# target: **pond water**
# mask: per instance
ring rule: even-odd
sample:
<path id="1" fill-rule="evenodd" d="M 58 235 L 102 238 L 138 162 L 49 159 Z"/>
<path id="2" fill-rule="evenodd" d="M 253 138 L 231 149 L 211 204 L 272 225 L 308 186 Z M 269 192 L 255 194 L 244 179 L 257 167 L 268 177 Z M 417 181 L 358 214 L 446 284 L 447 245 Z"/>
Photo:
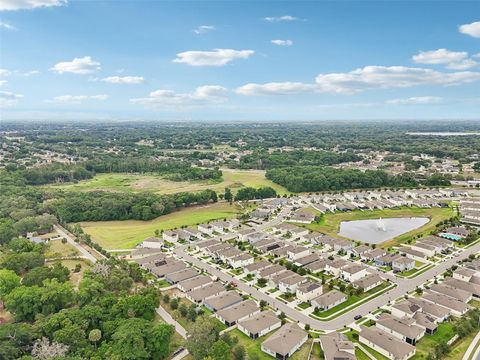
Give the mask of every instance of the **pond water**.
<path id="1" fill-rule="evenodd" d="M 344 237 L 370 244 L 378 244 L 387 241 L 405 233 L 421 227 L 429 222 L 431 219 L 424 217 L 412 217 L 408 218 L 395 218 L 377 219 L 365 220 L 347 221 L 341 222 L 339 234 Z"/>

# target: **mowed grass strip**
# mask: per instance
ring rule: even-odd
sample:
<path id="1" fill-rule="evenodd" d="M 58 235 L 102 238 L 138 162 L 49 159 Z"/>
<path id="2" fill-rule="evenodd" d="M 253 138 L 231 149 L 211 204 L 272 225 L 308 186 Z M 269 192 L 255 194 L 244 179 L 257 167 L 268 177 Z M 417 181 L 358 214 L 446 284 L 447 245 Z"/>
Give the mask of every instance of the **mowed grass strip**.
<path id="1" fill-rule="evenodd" d="M 194 192 L 209 189 L 222 193 L 226 187 L 230 187 L 234 193 L 241 187 L 252 187 L 257 188 L 267 186 L 274 188 L 281 195 L 290 193 L 285 188 L 265 178 L 265 171 L 261 170 L 244 170 L 222 169 L 223 176 L 221 181 L 216 181 L 209 180 L 201 181 L 181 181 L 179 182 L 167 180 L 161 176 L 153 174 L 139 174 L 119 173 L 97 174 L 94 178 L 76 183 L 57 184 L 48 186 L 53 188 L 66 190 L 87 191 L 101 190 L 106 191 L 122 191 L 129 192 L 152 191 L 159 194 L 171 194 L 181 192 Z"/>
<path id="2" fill-rule="evenodd" d="M 155 236 L 155 230 L 165 230 L 194 225 L 212 220 L 235 217 L 239 212 L 236 206 L 223 202 L 204 206 L 189 207 L 157 218 L 150 221 L 129 220 L 123 221 L 82 222 L 81 225 L 85 232 L 91 235 L 93 240 L 107 250 L 116 249 L 126 249 L 133 248 L 145 239 L 145 238 Z"/>
<path id="3" fill-rule="evenodd" d="M 351 212 L 333 213 L 328 213 L 324 215 L 319 223 L 314 223 L 303 226 L 311 230 L 321 232 L 334 237 L 341 237 L 338 233 L 340 227 L 340 223 L 344 221 L 365 220 L 383 218 L 421 217 L 427 217 L 431 220 L 423 226 L 401 235 L 380 245 L 383 249 L 389 247 L 403 243 L 410 239 L 419 235 L 425 236 L 431 233 L 435 228 L 438 223 L 455 215 L 453 208 L 437 208 L 439 207 L 429 208 L 405 207 L 397 209 L 369 210 L 362 211 L 356 210 Z"/>

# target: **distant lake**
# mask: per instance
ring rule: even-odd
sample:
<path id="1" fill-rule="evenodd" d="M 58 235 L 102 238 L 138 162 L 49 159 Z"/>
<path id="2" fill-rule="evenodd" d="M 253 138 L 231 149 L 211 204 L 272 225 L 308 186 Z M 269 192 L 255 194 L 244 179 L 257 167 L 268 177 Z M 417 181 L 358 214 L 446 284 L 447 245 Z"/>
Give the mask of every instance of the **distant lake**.
<path id="1" fill-rule="evenodd" d="M 366 220 L 346 221 L 340 223 L 340 228 L 339 235 L 357 241 L 359 241 L 370 244 L 377 244 L 385 242 L 405 233 L 421 227 L 429 222 L 431 219 L 424 217 L 413 217 L 409 218 L 397 218 L 375 219 Z"/>
<path id="2" fill-rule="evenodd" d="M 480 132 L 407 132 L 406 134 L 408 135 L 421 136 L 480 136 Z"/>

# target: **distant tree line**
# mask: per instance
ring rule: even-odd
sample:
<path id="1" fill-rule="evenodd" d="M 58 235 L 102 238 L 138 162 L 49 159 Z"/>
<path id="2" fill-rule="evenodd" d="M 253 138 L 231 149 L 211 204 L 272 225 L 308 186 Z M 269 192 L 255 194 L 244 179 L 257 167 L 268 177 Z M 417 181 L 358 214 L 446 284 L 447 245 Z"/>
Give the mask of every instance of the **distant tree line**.
<path id="1" fill-rule="evenodd" d="M 307 192 L 330 191 L 387 187 L 416 187 L 422 184 L 430 186 L 440 186 L 449 185 L 450 181 L 443 176 L 438 175 L 434 175 L 420 182 L 410 173 L 406 173 L 394 176 L 387 173 L 381 170 L 368 170 L 364 172 L 356 169 L 338 169 L 330 167 L 304 166 L 298 166 L 291 168 L 277 168 L 267 170 L 266 177 L 274 182 L 283 186 L 293 192 Z"/>
<path id="2" fill-rule="evenodd" d="M 269 187 L 251 188 L 253 187 L 246 187 L 239 189 L 235 197 L 235 201 L 241 201 L 259 199 L 272 198 L 277 196 L 276 192 L 273 188 Z"/>

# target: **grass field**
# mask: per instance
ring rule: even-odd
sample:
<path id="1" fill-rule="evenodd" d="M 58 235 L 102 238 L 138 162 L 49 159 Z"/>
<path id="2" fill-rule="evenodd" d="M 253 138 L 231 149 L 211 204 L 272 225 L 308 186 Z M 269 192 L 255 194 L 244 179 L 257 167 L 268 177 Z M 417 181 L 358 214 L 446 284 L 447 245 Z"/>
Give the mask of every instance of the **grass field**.
<path id="1" fill-rule="evenodd" d="M 239 211 L 236 206 L 225 203 L 216 203 L 211 205 L 185 208 L 167 215 L 162 216 L 150 221 L 129 220 L 123 221 L 87 222 L 80 223 L 85 232 L 91 235 L 94 241 L 98 243 L 104 248 L 108 250 L 115 249 L 126 249 L 134 247 L 148 237 L 154 236 L 155 230 L 163 230 L 177 228 L 185 225 L 187 226 L 194 225 L 216 219 L 231 218 L 237 215 Z"/>
<path id="2" fill-rule="evenodd" d="M 48 259 L 62 257 L 67 257 L 74 256 L 78 255 L 78 252 L 76 248 L 71 245 L 67 243 L 62 243 L 62 241 L 60 240 L 53 240 L 48 243 L 48 247 L 45 253 L 45 257 Z"/>
<path id="3" fill-rule="evenodd" d="M 428 235 L 433 230 L 438 223 L 453 216 L 455 211 L 450 208 L 419 208 L 413 207 L 411 208 L 391 209 L 364 211 L 359 210 L 350 212 L 338 213 L 329 213 L 324 215 L 319 223 L 313 223 L 304 226 L 311 230 L 321 232 L 334 237 L 339 237 L 338 233 L 341 221 L 365 220 L 369 219 L 386 218 L 411 217 L 429 217 L 431 221 L 424 226 L 401 235 L 380 245 L 381 247 L 386 248 L 402 243 L 418 235 Z"/>
<path id="4" fill-rule="evenodd" d="M 170 194 L 180 192 L 193 192 L 207 189 L 211 189 L 222 193 L 226 187 L 230 187 L 234 191 L 239 188 L 244 187 L 256 187 L 269 186 L 275 189 L 278 193 L 282 195 L 289 192 L 285 188 L 270 181 L 265 178 L 265 171 L 259 170 L 244 170 L 222 169 L 223 177 L 222 181 L 190 181 L 178 182 L 166 180 L 160 176 L 152 174 L 121 174 L 123 173 L 98 174 L 94 178 L 76 183 L 70 183 L 58 185 L 49 185 L 52 187 L 67 190 L 90 191 L 96 190 L 115 191 L 152 191 L 161 194 Z"/>
<path id="5" fill-rule="evenodd" d="M 438 344 L 450 340 L 455 334 L 452 323 L 447 322 L 439 324 L 437 332 L 433 335 L 426 334 L 416 345 L 417 351 L 414 357 L 412 357 L 412 360 L 422 359 L 426 359 L 429 353 L 433 351 Z"/>

